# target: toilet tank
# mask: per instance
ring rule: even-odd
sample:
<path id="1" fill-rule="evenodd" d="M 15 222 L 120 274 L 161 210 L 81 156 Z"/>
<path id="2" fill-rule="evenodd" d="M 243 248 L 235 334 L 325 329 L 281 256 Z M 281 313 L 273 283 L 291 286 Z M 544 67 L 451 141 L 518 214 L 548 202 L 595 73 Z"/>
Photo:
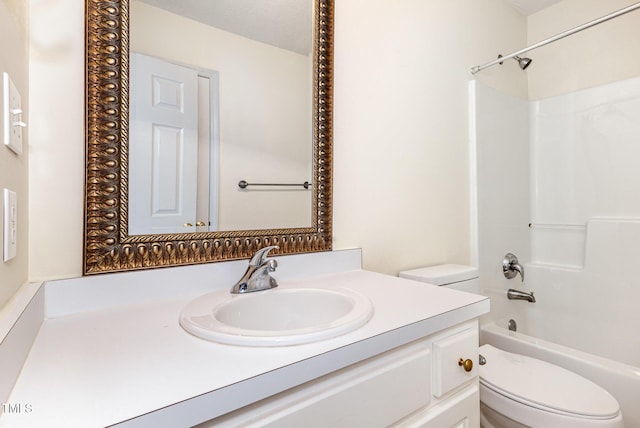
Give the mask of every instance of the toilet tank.
<path id="1" fill-rule="evenodd" d="M 399 272 L 399 277 L 413 280 L 440 286 L 445 286 L 451 288 L 476 294 L 480 294 L 478 275 L 479 275 L 477 267 L 453 264 L 444 264 L 403 271 Z"/>

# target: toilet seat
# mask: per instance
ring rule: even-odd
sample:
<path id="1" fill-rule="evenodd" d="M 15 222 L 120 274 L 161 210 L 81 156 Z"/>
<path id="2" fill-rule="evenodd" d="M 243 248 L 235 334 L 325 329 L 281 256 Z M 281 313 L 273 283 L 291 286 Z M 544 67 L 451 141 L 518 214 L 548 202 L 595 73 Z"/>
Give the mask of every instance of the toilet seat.
<path id="1" fill-rule="evenodd" d="M 486 358 L 487 363 L 480 367 L 481 396 L 483 391 L 488 405 L 501 407 L 502 411 L 519 408 L 513 411 L 521 415 L 524 413 L 531 415 L 540 415 L 548 418 L 554 415 L 563 419 L 567 418 L 585 421 L 590 420 L 595 423 L 599 420 L 603 422 L 617 418 L 621 418 L 618 403 L 608 392 L 594 383 L 570 371 L 546 362 L 525 356 L 506 352 L 489 345 L 482 345 L 479 352 Z M 522 421 L 528 425 L 527 421 Z"/>

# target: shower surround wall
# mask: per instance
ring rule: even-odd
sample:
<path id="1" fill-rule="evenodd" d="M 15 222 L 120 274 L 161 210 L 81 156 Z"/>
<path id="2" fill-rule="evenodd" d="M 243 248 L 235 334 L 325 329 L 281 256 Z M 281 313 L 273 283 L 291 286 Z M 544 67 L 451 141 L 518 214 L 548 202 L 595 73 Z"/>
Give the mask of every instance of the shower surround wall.
<path id="1" fill-rule="evenodd" d="M 636 269 L 640 254 L 640 146 L 640 77 L 531 103 L 532 136 L 531 140 L 532 260 L 531 271 L 535 286 L 539 288 L 539 300 L 549 307 L 551 327 L 555 324 L 567 326 L 573 334 L 563 339 L 562 344 L 640 367 L 640 343 L 637 339 L 637 327 L 640 323 L 640 312 L 636 309 L 640 296 L 640 281 Z M 550 327 L 546 339 L 557 342 L 556 330 Z"/>
<path id="2" fill-rule="evenodd" d="M 506 289 L 519 287 L 525 290 L 529 280 L 523 285 L 519 279 L 507 280 L 502 273 L 501 261 L 507 252 L 515 253 L 521 262 L 531 260 L 528 225 L 530 216 L 529 202 L 529 101 L 504 94 L 477 81 L 472 81 L 469 88 L 470 98 L 470 133 L 471 197 L 471 207 L 477 211 L 471 214 L 472 222 L 472 264 L 478 266 L 483 293 L 491 298 L 491 318 L 503 318 L 514 308 L 507 303 Z"/>
<path id="3" fill-rule="evenodd" d="M 493 292 L 492 307 L 496 307 L 495 318 L 518 312 L 521 319 L 531 311 L 544 311 L 547 324 L 535 326 L 537 337 L 635 366 L 640 368 L 640 346 L 634 329 L 640 322 L 637 303 L 640 299 L 640 283 L 636 269 L 640 254 L 640 165 L 640 77 L 529 103 L 509 97 L 475 82 L 471 86 L 477 166 L 479 263 L 483 286 Z M 527 275 L 524 284 L 496 280 L 499 260 L 495 260 L 499 245 L 505 245 L 503 251 L 523 251 Z M 505 302 L 504 291 L 508 287 L 517 287 L 536 292 L 536 306 L 520 302 Z M 514 121 L 522 119 L 521 103 L 527 103 L 529 130 L 524 127 L 515 133 Z M 511 173 L 515 174 L 511 181 L 520 183 L 516 197 L 503 178 Z M 522 144 L 528 145 L 529 168 L 522 168 Z M 522 186 L 522 174 L 530 174 L 530 184 Z M 522 224 L 531 226 L 526 236 L 521 235 Z M 522 220 L 522 211 L 526 209 L 529 220 Z M 514 153 L 510 163 L 504 153 Z M 487 195 L 502 195 L 503 199 L 495 197 L 487 200 Z M 521 194 L 530 199 L 524 202 Z M 484 258 L 486 252 L 492 259 Z"/>

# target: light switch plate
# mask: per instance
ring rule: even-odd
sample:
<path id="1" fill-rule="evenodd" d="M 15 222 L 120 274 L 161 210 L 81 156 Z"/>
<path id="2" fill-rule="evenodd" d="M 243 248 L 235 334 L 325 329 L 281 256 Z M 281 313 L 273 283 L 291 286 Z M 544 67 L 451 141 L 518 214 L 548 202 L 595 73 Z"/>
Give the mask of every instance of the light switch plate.
<path id="1" fill-rule="evenodd" d="M 22 138 L 23 128 L 27 126 L 23 119 L 24 115 L 22 108 L 21 97 L 18 91 L 8 74 L 4 71 L 3 76 L 3 139 L 5 145 L 17 154 L 21 154 L 23 150 Z"/>
<path id="2" fill-rule="evenodd" d="M 15 257 L 17 244 L 17 197 L 16 193 L 8 189 L 4 189 L 3 195 L 4 205 L 3 213 L 4 245 L 3 258 L 5 262 Z"/>

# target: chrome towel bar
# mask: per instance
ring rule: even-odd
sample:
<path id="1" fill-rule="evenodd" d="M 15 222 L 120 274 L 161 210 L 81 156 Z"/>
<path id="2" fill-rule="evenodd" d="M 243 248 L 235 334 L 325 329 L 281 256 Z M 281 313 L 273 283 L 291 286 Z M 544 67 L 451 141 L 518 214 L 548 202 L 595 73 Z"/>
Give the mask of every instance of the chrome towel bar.
<path id="1" fill-rule="evenodd" d="M 307 181 L 303 183 L 290 183 L 292 184 L 284 183 L 249 183 L 245 180 L 241 180 L 238 185 L 241 189 L 245 189 L 249 186 L 285 186 L 292 187 L 290 186 L 296 187 L 300 186 L 306 188 L 304 189 L 308 189 L 313 185 Z"/>

